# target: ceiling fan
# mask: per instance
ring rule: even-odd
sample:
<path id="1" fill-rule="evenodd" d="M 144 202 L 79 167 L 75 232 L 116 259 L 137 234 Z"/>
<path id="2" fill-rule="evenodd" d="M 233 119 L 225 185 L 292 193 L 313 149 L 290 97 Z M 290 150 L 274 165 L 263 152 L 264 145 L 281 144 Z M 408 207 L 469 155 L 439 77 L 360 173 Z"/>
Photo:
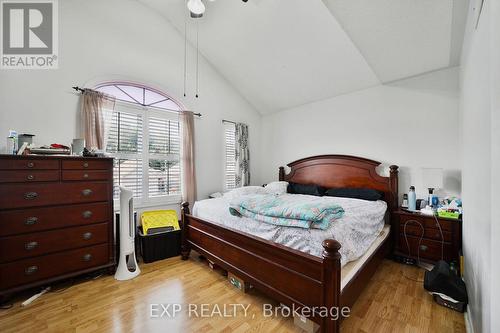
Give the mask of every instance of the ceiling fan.
<path id="1" fill-rule="evenodd" d="M 201 18 L 205 12 L 206 8 L 202 0 L 188 0 L 187 3 L 187 8 L 189 9 L 191 17 L 194 18 Z M 247 2 L 249 0 L 242 0 L 243 2 Z M 207 0 L 211 2 L 216 1 L 214 0 Z"/>

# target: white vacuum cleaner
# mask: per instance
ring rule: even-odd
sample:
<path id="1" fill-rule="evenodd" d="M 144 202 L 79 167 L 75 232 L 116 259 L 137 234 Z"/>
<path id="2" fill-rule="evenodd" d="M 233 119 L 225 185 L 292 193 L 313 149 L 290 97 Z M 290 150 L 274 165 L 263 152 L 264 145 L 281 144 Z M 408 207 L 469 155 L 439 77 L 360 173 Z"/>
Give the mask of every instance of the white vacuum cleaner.
<path id="1" fill-rule="evenodd" d="M 132 279 L 140 274 L 140 269 L 137 263 L 135 251 L 135 242 L 134 242 L 136 230 L 135 231 L 133 196 L 133 192 L 123 187 L 120 187 L 120 228 L 119 233 L 120 241 L 120 248 L 118 268 L 114 276 L 116 280 L 127 280 Z"/>

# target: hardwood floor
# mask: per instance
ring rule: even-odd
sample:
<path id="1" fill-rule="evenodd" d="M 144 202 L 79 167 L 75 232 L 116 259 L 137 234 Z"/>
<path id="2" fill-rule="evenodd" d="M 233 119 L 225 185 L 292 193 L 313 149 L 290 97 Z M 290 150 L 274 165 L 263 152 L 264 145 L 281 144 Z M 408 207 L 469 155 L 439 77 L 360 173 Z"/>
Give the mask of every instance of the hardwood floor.
<path id="1" fill-rule="evenodd" d="M 23 308 L 19 303 L 31 295 L 19 296 L 12 308 L 0 311 L 0 331 L 4 333 L 11 332 L 199 332 L 301 332 L 293 323 L 293 319 L 281 317 L 265 318 L 261 307 L 266 303 L 275 303 L 253 289 L 246 295 L 228 283 L 227 278 L 209 268 L 193 254 L 191 260 L 185 261 L 175 258 L 141 266 L 142 274 L 132 281 L 119 282 L 107 275 L 92 280 L 55 286 L 55 290 L 44 295 L 28 307 Z M 410 279 L 423 279 L 423 270 L 385 260 L 353 308 L 351 317 L 342 323 L 341 332 L 465 332 L 463 315 L 435 304 L 429 295 L 423 290 L 422 283 Z M 192 303 L 198 305 L 196 314 L 193 307 L 189 318 L 187 305 L 173 318 L 150 318 L 150 304 L 165 304 L 174 303 L 185 304 Z M 221 312 L 226 303 L 226 315 L 237 314 L 237 316 L 204 318 L 201 307 L 203 303 L 209 303 L 208 311 L 213 312 L 217 304 Z M 247 317 L 243 308 L 231 309 L 229 305 L 238 303 L 249 307 Z M 160 308 L 152 313 L 156 315 L 162 312 Z"/>

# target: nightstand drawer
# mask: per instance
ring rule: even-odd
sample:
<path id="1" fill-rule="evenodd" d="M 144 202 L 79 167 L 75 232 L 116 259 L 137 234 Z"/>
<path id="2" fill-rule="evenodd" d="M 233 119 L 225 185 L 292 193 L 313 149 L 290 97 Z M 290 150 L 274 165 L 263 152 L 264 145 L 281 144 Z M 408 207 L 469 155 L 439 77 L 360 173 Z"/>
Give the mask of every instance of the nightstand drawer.
<path id="1" fill-rule="evenodd" d="M 400 225 L 404 226 L 405 223 L 412 220 L 420 222 L 426 229 L 428 228 L 439 229 L 438 225 L 436 224 L 436 220 L 435 218 L 431 216 L 417 215 L 401 215 Z M 452 231 L 453 229 L 453 223 L 457 223 L 453 221 L 442 220 L 444 219 L 438 219 L 439 222 L 443 231 Z"/>
<path id="2" fill-rule="evenodd" d="M 441 260 L 441 241 L 436 241 L 423 238 L 420 244 L 420 252 L 419 254 L 421 259 L 433 260 L 436 261 Z M 405 236 L 402 232 L 399 236 L 398 250 L 405 255 L 409 255 L 414 258 L 417 258 L 420 237 L 407 236 L 408 243 L 410 248 L 410 253 L 408 253 L 408 247 L 405 238 Z M 452 248 L 450 243 L 445 242 L 443 250 L 444 260 L 450 261 L 449 260 L 453 259 L 452 252 Z"/>
<path id="3" fill-rule="evenodd" d="M 411 221 L 406 225 L 406 234 L 418 237 L 421 237 L 422 233 L 422 228 L 417 224 Z M 438 229 L 425 228 L 423 237 L 429 239 L 440 241 L 442 240 L 441 233 Z M 452 242 L 452 233 L 447 231 L 443 231 L 443 237 L 445 242 Z M 404 224 L 400 226 L 400 233 L 404 236 L 405 230 Z"/>

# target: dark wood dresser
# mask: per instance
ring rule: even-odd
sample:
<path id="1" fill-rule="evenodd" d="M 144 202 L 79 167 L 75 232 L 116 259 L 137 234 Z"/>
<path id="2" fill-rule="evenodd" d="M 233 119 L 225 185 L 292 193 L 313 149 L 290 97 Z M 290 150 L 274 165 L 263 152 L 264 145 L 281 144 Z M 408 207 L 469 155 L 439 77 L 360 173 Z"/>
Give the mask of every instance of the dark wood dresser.
<path id="1" fill-rule="evenodd" d="M 115 265 L 113 219 L 113 158 L 56 157 L 46 156 L 20 156 L 0 155 L 0 296 L 37 286 L 47 285 L 54 281 L 105 268 L 113 269 Z"/>
<path id="2" fill-rule="evenodd" d="M 400 209 L 394 213 L 393 224 L 393 229 L 395 237 L 395 247 L 394 254 L 398 256 L 410 257 L 416 260 L 420 242 L 420 250 L 419 254 L 421 260 L 434 263 L 441 259 L 441 243 L 442 237 L 437 222 L 441 227 L 444 240 L 443 255 L 443 259 L 448 262 L 455 261 L 459 264 L 459 252 L 462 247 L 462 221 L 453 219 L 437 217 L 415 213 Z M 405 238 L 405 223 L 406 225 L 406 239 Z M 410 252 L 407 250 L 409 245 Z M 408 240 L 408 246 L 405 240 Z"/>

